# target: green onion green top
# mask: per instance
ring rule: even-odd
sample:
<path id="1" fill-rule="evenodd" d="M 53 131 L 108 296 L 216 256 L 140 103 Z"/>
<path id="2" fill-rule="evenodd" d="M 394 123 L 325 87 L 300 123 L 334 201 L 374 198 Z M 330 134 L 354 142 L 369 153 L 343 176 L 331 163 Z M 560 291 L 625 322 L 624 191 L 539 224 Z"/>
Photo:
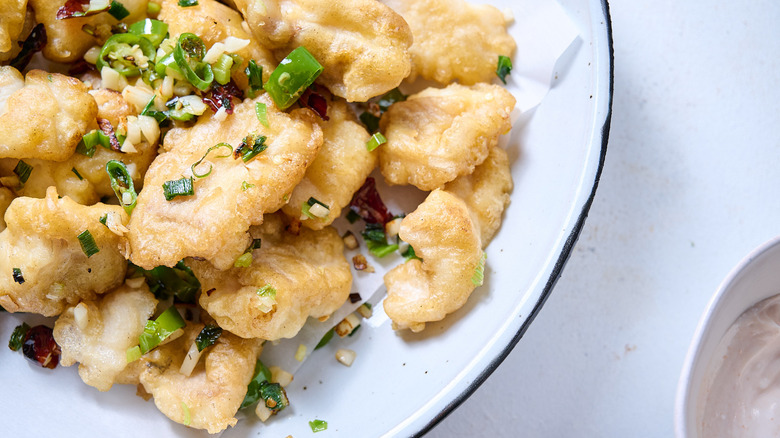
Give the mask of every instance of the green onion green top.
<path id="1" fill-rule="evenodd" d="M 30 327 L 25 321 L 22 324 L 16 327 L 13 331 L 9 341 L 8 347 L 13 351 L 18 351 L 22 346 L 25 337 L 30 328 Z"/>
<path id="2" fill-rule="evenodd" d="M 12 277 L 15 282 L 19 284 L 24 284 L 25 280 L 21 271 L 20 268 L 12 268 Z"/>
<path id="3" fill-rule="evenodd" d="M 379 132 L 375 132 L 366 144 L 367 151 L 373 151 L 381 145 L 387 142 L 387 139 Z"/>
<path id="4" fill-rule="evenodd" d="M 82 140 L 77 144 L 76 152 L 91 158 L 94 154 L 96 150 L 96 146 L 100 145 L 107 149 L 111 148 L 109 136 L 99 129 L 94 129 L 83 136 Z"/>
<path id="5" fill-rule="evenodd" d="M 167 181 L 162 184 L 164 197 L 168 202 L 178 196 L 190 196 L 194 195 L 193 178 L 180 178 L 182 179 Z"/>
<path id="6" fill-rule="evenodd" d="M 85 230 L 77 236 L 80 243 L 82 249 L 84 253 L 88 258 L 100 251 L 92 235 L 89 230 Z"/>
<path id="7" fill-rule="evenodd" d="M 156 320 L 148 320 L 143 332 L 139 338 L 139 345 L 143 355 L 158 345 L 175 331 L 185 326 L 185 322 L 175 307 L 171 306 L 158 316 Z"/>
<path id="8" fill-rule="evenodd" d="M 134 23 L 128 27 L 128 32 L 148 39 L 155 47 L 158 47 L 168 34 L 168 24 L 158 20 L 148 18 Z"/>
<path id="9" fill-rule="evenodd" d="M 323 347 L 329 343 L 333 337 L 335 331 L 332 327 L 328 332 L 325 333 L 314 349 L 315 350 L 319 349 Z"/>
<path id="10" fill-rule="evenodd" d="M 476 286 L 481 286 L 484 281 L 484 271 L 487 255 L 484 251 L 483 251 L 479 261 L 475 269 L 474 273 L 472 277 L 472 283 Z"/>
<path id="11" fill-rule="evenodd" d="M 133 181 L 125 164 L 116 160 L 109 160 L 106 165 L 106 170 L 110 179 L 110 184 L 116 196 L 128 215 L 131 214 L 136 204 L 137 194 L 135 190 Z"/>
<path id="12" fill-rule="evenodd" d="M 198 4 L 198 0 L 179 0 L 178 3 L 179 6 L 184 7 L 197 6 Z"/>
<path id="13" fill-rule="evenodd" d="M 255 369 L 253 377 L 248 386 L 246 395 L 240 407 L 245 408 L 254 404 L 260 400 L 263 400 L 266 407 L 274 414 L 288 406 L 289 402 L 285 391 L 279 383 L 270 383 L 271 374 L 267 367 L 258 359 Z"/>
<path id="14" fill-rule="evenodd" d="M 261 124 L 265 126 L 265 127 L 269 127 L 269 123 L 267 119 L 267 108 L 266 104 L 261 102 L 256 102 L 256 115 Z"/>
<path id="15" fill-rule="evenodd" d="M 512 63 L 510 58 L 506 56 L 499 55 L 496 73 L 500 80 L 505 84 L 507 83 L 505 77 L 509 75 L 512 69 Z"/>
<path id="16" fill-rule="evenodd" d="M 214 79 L 214 74 L 212 68 L 208 63 L 202 62 L 206 52 L 205 44 L 199 37 L 191 33 L 182 33 L 177 40 L 176 46 L 173 51 L 173 56 L 176 64 L 179 68 L 186 79 L 194 86 L 202 91 L 207 90 L 211 85 Z"/>
<path id="17" fill-rule="evenodd" d="M 197 336 L 195 342 L 199 352 L 201 352 L 206 348 L 214 344 L 221 335 L 223 330 L 218 325 L 210 324 L 205 326 Z"/>
<path id="18" fill-rule="evenodd" d="M 21 184 L 26 183 L 33 169 L 33 167 L 20 159 L 13 171 L 18 177 Z"/>
<path id="19" fill-rule="evenodd" d="M 260 153 L 267 149 L 268 145 L 265 144 L 266 136 L 255 136 L 253 133 L 244 138 L 239 146 L 234 150 L 234 158 L 238 158 L 240 156 L 245 163 L 248 162 Z"/>
<path id="20" fill-rule="evenodd" d="M 209 148 L 202 157 L 191 166 L 191 170 L 193 175 L 197 178 L 203 178 L 208 176 L 212 173 L 213 166 L 211 163 L 207 163 L 209 167 L 207 172 L 203 173 L 197 173 L 197 167 L 208 155 L 212 151 L 216 149 L 223 148 L 227 148 L 227 155 L 218 155 L 214 158 L 223 158 L 231 156 L 233 152 L 232 146 L 226 143 L 220 143 L 216 145 Z"/>
<path id="21" fill-rule="evenodd" d="M 264 84 L 264 88 L 272 98 L 278 108 L 282 110 L 286 109 L 295 103 L 304 90 L 310 86 L 320 74 L 323 70 L 322 65 L 303 47 L 298 47 L 288 54 L 288 56 L 281 61 L 279 65 L 272 73 L 268 81 Z"/>
<path id="22" fill-rule="evenodd" d="M 245 68 L 245 73 L 248 77 L 249 89 L 249 96 L 254 98 L 257 94 L 257 92 L 263 88 L 262 76 L 263 74 L 263 67 L 257 64 L 255 60 L 250 60 L 246 69 Z"/>
<path id="23" fill-rule="evenodd" d="M 327 430 L 327 422 L 322 420 L 316 419 L 312 421 L 308 421 L 311 429 L 314 433 L 323 431 Z"/>
<path id="24" fill-rule="evenodd" d="M 193 272 L 183 261 L 179 261 L 174 267 L 160 266 L 154 268 L 150 270 L 145 270 L 130 263 L 129 269 L 137 276 L 139 272 L 144 276 L 151 292 L 160 300 L 167 299 L 173 295 L 177 301 L 189 303 L 193 303 L 197 294 L 201 287 L 201 284 Z"/>
<path id="25" fill-rule="evenodd" d="M 113 16 L 117 20 L 122 20 L 131 14 L 119 1 L 113 0 L 110 5 L 108 9 L 108 13 Z"/>

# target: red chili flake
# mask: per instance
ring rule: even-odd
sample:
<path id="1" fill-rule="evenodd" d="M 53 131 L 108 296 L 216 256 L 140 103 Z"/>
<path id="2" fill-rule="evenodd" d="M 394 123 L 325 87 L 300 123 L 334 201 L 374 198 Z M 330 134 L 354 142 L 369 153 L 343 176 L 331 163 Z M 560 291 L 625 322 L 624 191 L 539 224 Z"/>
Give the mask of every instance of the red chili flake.
<path id="1" fill-rule="evenodd" d="M 47 42 L 47 36 L 45 26 L 41 23 L 35 26 L 24 42 L 19 42 L 21 49 L 20 53 L 15 58 L 9 62 L 9 65 L 20 71 L 25 68 L 35 53 L 43 49 Z"/>
<path id="2" fill-rule="evenodd" d="M 206 295 L 210 297 L 211 294 L 215 291 L 216 291 L 216 288 L 212 288 L 206 291 Z"/>
<path id="3" fill-rule="evenodd" d="M 362 218 L 367 223 L 374 223 L 383 224 L 393 219 L 393 215 L 389 213 L 377 190 L 374 178 L 368 177 L 361 188 L 355 194 L 350 204 L 350 208 Z"/>
<path id="4" fill-rule="evenodd" d="M 320 118 L 326 121 L 330 119 L 327 115 L 327 100 L 320 92 L 319 87 L 315 84 L 304 90 L 304 91 L 299 99 L 300 104 L 311 109 L 320 116 Z"/>
<path id="5" fill-rule="evenodd" d="M 25 357 L 45 368 L 54 369 L 59 364 L 60 348 L 54 340 L 52 328 L 43 325 L 39 325 L 29 329 L 24 339 L 22 350 Z"/>
<path id="6" fill-rule="evenodd" d="M 56 15 L 56 19 L 60 20 L 77 17 L 81 17 L 95 14 L 103 11 L 94 11 L 90 13 L 85 13 L 89 8 L 90 0 L 67 0 L 65 4 L 58 9 Z"/>
<path id="7" fill-rule="evenodd" d="M 232 80 L 225 85 L 214 84 L 208 94 L 202 98 L 202 101 L 212 109 L 216 113 L 223 106 L 228 114 L 233 114 L 233 108 L 232 99 L 234 98 L 240 100 L 244 98 L 243 92 Z"/>
<path id="8" fill-rule="evenodd" d="M 121 146 L 115 134 L 114 128 L 109 120 L 100 118 L 97 118 L 97 122 L 99 127 L 103 133 L 107 135 L 109 138 L 111 149 L 117 152 L 121 152 Z"/>

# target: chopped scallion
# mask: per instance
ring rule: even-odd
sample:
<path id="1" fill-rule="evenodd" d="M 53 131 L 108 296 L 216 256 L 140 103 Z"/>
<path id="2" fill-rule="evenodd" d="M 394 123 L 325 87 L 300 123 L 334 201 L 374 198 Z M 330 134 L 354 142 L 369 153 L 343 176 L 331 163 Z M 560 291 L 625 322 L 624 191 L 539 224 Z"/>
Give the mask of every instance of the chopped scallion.
<path id="1" fill-rule="evenodd" d="M 92 235 L 89 230 L 85 230 L 77 236 L 80 243 L 82 249 L 84 253 L 88 258 L 100 251 Z"/>
<path id="2" fill-rule="evenodd" d="M 277 107 L 282 110 L 286 109 L 296 102 L 305 89 L 309 87 L 320 74 L 323 70 L 322 65 L 303 47 L 298 47 L 291 52 L 281 61 L 279 65 L 272 73 L 268 80 L 263 87 L 267 91 L 274 101 Z"/>
<path id="3" fill-rule="evenodd" d="M 147 3 L 147 14 L 151 16 L 156 16 L 161 10 L 161 8 L 160 4 L 151 1 Z"/>
<path id="4" fill-rule="evenodd" d="M 141 36 L 147 39 L 156 47 L 158 47 L 168 34 L 168 24 L 159 20 L 147 18 L 137 22 L 129 26 L 128 31 L 130 33 Z"/>
<path id="5" fill-rule="evenodd" d="M 107 221 L 108 215 L 107 213 L 105 214 L 99 218 L 99 222 L 102 224 L 107 227 Z"/>
<path id="6" fill-rule="evenodd" d="M 253 377 L 248 386 L 246 395 L 239 408 L 245 408 L 254 404 L 261 400 L 270 411 L 274 414 L 288 406 L 289 402 L 285 391 L 279 383 L 270 383 L 271 371 L 258 359 L 255 369 Z"/>
<path id="7" fill-rule="evenodd" d="M 496 73 L 500 80 L 506 85 L 506 76 L 509 75 L 512 69 L 512 63 L 510 58 L 503 55 L 499 55 Z"/>
<path id="8" fill-rule="evenodd" d="M 129 363 L 133 362 L 141 357 L 142 355 L 140 348 L 137 344 L 136 346 L 130 348 L 126 350 L 126 362 Z"/>
<path id="9" fill-rule="evenodd" d="M 166 181 L 162 184 L 165 200 L 170 201 L 178 196 L 190 196 L 194 195 L 193 178 L 180 178 L 182 179 Z"/>
<path id="10" fill-rule="evenodd" d="M 406 100 L 407 96 L 402 93 L 398 88 L 395 88 L 386 93 L 379 99 L 377 103 L 381 111 L 384 112 L 388 110 L 391 105 L 397 102 L 404 101 Z"/>
<path id="11" fill-rule="evenodd" d="M 131 14 L 119 1 L 113 0 L 110 5 L 108 9 L 108 13 L 113 16 L 117 20 L 122 20 Z"/>
<path id="12" fill-rule="evenodd" d="M 179 0 L 178 3 L 178 5 L 182 7 L 186 7 L 197 6 L 198 4 L 198 0 Z"/>
<path id="13" fill-rule="evenodd" d="M 363 112 L 359 117 L 360 121 L 364 124 L 368 131 L 371 133 L 378 131 L 379 127 L 379 122 L 380 118 L 369 112 Z"/>
<path id="14" fill-rule="evenodd" d="M 472 283 L 476 286 L 481 286 L 484 281 L 484 271 L 487 255 L 484 251 L 483 251 L 479 261 L 475 269 L 475 271 L 472 277 Z"/>
<path id="15" fill-rule="evenodd" d="M 145 278 L 150 290 L 158 299 L 163 300 L 173 296 L 177 301 L 189 303 L 194 302 L 198 291 L 200 290 L 201 286 L 199 281 L 192 271 L 183 261 L 179 261 L 174 267 L 160 266 L 154 268 L 150 270 L 146 270 L 131 264 L 130 268 L 136 272 L 140 271 Z"/>
<path id="16" fill-rule="evenodd" d="M 18 351 L 22 346 L 27 333 L 31 327 L 24 321 L 22 324 L 16 327 L 13 331 L 9 341 L 8 347 L 13 351 Z"/>
<path id="17" fill-rule="evenodd" d="M 406 261 L 414 259 L 420 259 L 416 254 L 412 246 L 410 244 L 407 249 L 401 254 L 405 259 Z"/>
<path id="18" fill-rule="evenodd" d="M 33 169 L 33 167 L 20 159 L 13 171 L 18 177 L 21 184 L 26 183 Z"/>
<path id="19" fill-rule="evenodd" d="M 251 188 L 255 187 L 255 185 L 247 182 L 248 181 L 243 181 L 241 187 L 242 191 L 245 191 Z"/>
<path id="20" fill-rule="evenodd" d="M 254 98 L 257 94 L 257 92 L 263 88 L 262 76 L 263 74 L 263 67 L 257 64 L 255 60 L 250 60 L 246 69 L 245 70 L 245 74 L 247 75 L 249 86 L 249 96 Z"/>
<path id="21" fill-rule="evenodd" d="M 324 431 L 327 430 L 328 425 L 326 421 L 325 421 L 317 419 L 308 422 L 313 433 Z"/>
<path id="22" fill-rule="evenodd" d="M 24 284 L 25 280 L 21 271 L 20 268 L 13 268 L 12 271 L 12 276 L 14 281 L 19 284 Z"/>
<path id="23" fill-rule="evenodd" d="M 148 320 L 143 332 L 139 338 L 139 345 L 142 355 L 154 348 L 174 332 L 186 325 L 178 311 L 173 305 L 158 316 L 156 320 Z"/>
<path id="24" fill-rule="evenodd" d="M 72 170 L 73 173 L 77 176 L 79 180 L 83 180 L 84 179 L 75 167 L 73 167 Z"/>
<path id="25" fill-rule="evenodd" d="M 234 158 L 238 158 L 240 156 L 245 163 L 248 162 L 260 153 L 267 149 L 268 145 L 265 144 L 266 136 L 255 136 L 253 133 L 244 138 L 239 146 L 234 151 Z"/>
<path id="26" fill-rule="evenodd" d="M 387 139 L 379 132 L 375 132 L 366 144 L 367 151 L 373 151 L 381 145 L 387 142 Z"/>
<path id="27" fill-rule="evenodd" d="M 219 326 L 212 324 L 207 324 L 201 331 L 197 336 L 195 340 L 195 343 L 199 352 L 202 352 L 206 348 L 214 344 L 221 335 L 223 331 Z"/>
<path id="28" fill-rule="evenodd" d="M 211 151 L 216 149 L 223 148 L 227 148 L 228 150 L 227 155 L 219 155 L 214 158 L 223 158 L 231 156 L 233 152 L 232 146 L 226 143 L 220 143 L 216 145 L 211 147 L 210 147 L 202 157 L 191 166 L 191 170 L 193 175 L 197 178 L 203 178 L 208 176 L 212 173 L 213 166 L 211 163 L 207 163 L 209 167 L 207 172 L 200 174 L 197 171 L 197 167 L 208 155 Z"/>
<path id="29" fill-rule="evenodd" d="M 251 252 L 247 252 L 238 257 L 234 263 L 234 267 L 237 267 L 246 268 L 251 266 L 253 261 L 253 257 Z"/>
<path id="30" fill-rule="evenodd" d="M 131 214 L 136 205 L 137 194 L 134 188 L 133 180 L 125 164 L 116 160 L 109 160 L 106 165 L 106 170 L 110 179 L 110 184 L 116 196 L 128 215 Z"/>
<path id="31" fill-rule="evenodd" d="M 261 124 L 262 124 L 266 127 L 269 127 L 269 123 L 267 119 L 267 108 L 266 104 L 261 102 L 257 102 L 256 105 L 256 113 L 257 117 Z"/>
<path id="32" fill-rule="evenodd" d="M 174 60 L 184 76 L 193 86 L 202 91 L 207 90 L 211 85 L 214 79 L 214 74 L 211 65 L 202 61 L 206 51 L 205 44 L 197 35 L 187 32 L 180 34 L 173 52 Z"/>
<path id="33" fill-rule="evenodd" d="M 107 149 L 111 148 L 109 136 L 99 129 L 96 129 L 89 132 L 83 136 L 76 149 L 76 152 L 91 158 L 94 154 L 96 150 L 96 146 L 100 145 Z"/>
<path id="34" fill-rule="evenodd" d="M 191 423 L 191 414 L 187 404 L 185 402 L 181 402 L 181 406 L 183 414 L 183 424 L 188 427 Z M 180 0 L 179 3 L 181 4 L 183 0 Z M 194 3 L 197 4 L 197 1 Z"/>
<path id="35" fill-rule="evenodd" d="M 328 344 L 333 337 L 335 332 L 332 328 L 327 332 L 326 332 L 316 346 L 314 350 L 320 349 L 321 348 Z"/>
<path id="36" fill-rule="evenodd" d="M 346 215 L 346 219 L 352 224 L 354 224 L 357 220 L 361 219 L 361 216 L 353 210 L 350 209 Z"/>

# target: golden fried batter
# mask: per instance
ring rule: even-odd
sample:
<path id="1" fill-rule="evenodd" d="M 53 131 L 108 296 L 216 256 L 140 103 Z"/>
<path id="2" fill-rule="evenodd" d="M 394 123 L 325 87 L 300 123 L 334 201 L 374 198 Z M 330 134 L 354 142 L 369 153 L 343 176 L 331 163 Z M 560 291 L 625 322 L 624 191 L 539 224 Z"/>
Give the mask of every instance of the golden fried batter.
<path id="1" fill-rule="evenodd" d="M 4 219 L 5 212 L 15 197 L 13 193 L 10 189 L 4 187 L 0 187 L 0 233 L 6 228 L 6 223 Z"/>
<path id="2" fill-rule="evenodd" d="M 363 126 L 357 122 L 344 101 L 339 99 L 330 102 L 328 108 L 329 121 L 320 121 L 324 136 L 324 144 L 316 158 L 307 170 L 303 180 L 296 186 L 283 210 L 290 217 L 303 219 L 303 225 L 315 230 L 324 228 L 340 216 L 342 208 L 349 204 L 353 195 L 360 187 L 377 164 L 377 154 L 367 150 L 366 144 L 370 136 Z M 307 202 L 312 196 L 329 207 L 328 217 L 311 219 L 301 215 L 303 203 Z"/>
<path id="3" fill-rule="evenodd" d="M 77 79 L 55 73 L 49 73 L 39 70 L 33 70 L 27 73 L 24 87 L 16 91 L 6 99 L 4 113 L 0 104 L 0 158 L 37 158 L 55 161 L 63 161 L 73 154 L 78 143 L 90 127 L 96 127 L 95 120 L 97 105 L 84 84 Z M 6 75 L 19 78 L 13 67 L 0 67 L 0 83 L 6 83 Z"/>
<path id="4" fill-rule="evenodd" d="M 91 301 L 83 301 L 76 306 L 69 307 L 58 317 L 53 330 L 54 337 L 61 350 L 60 363 L 64 366 L 70 366 L 79 361 L 79 375 L 85 383 L 102 391 L 108 391 L 115 382 L 116 377 L 128 366 L 126 350 L 138 344 L 139 336 L 143 333 L 146 322 L 154 313 L 157 301 L 144 282 L 138 290 L 124 285 Z"/>
<path id="5" fill-rule="evenodd" d="M 82 57 L 90 47 L 103 44 L 96 38 L 82 30 L 83 26 L 88 25 L 95 27 L 116 25 L 119 21 L 106 12 L 100 13 L 87 17 L 82 17 L 63 19 L 56 19 L 58 9 L 64 5 L 67 0 L 28 0 L 35 12 L 36 21 L 44 24 L 48 41 L 43 50 L 43 55 L 50 60 L 60 62 L 71 62 L 76 61 Z M 145 17 L 146 13 L 148 0 L 121 0 L 122 4 L 131 14 L 121 21 L 127 23 L 132 23 Z"/>
<path id="6" fill-rule="evenodd" d="M 511 56 L 517 46 L 506 30 L 508 24 L 501 11 L 492 6 L 471 4 L 461 0 L 381 0 L 387 5 L 400 14 L 407 22 L 412 30 L 414 42 L 410 50 L 412 57 L 412 71 L 409 79 L 413 80 L 418 76 L 444 84 L 448 84 L 455 80 L 467 85 L 483 82 L 489 82 L 494 79 L 499 55 Z"/>
<path id="7" fill-rule="evenodd" d="M 350 101 L 366 101 L 372 97 L 380 95 L 398 86 L 411 70 L 410 56 L 408 50 L 412 43 L 412 36 L 408 25 L 399 15 L 386 6 L 374 0 L 343 0 L 336 4 L 327 0 L 266 0 L 262 1 L 238 0 L 236 4 L 260 43 L 273 50 L 279 61 L 291 51 L 302 45 L 325 67 L 317 81 L 329 88 L 331 92 Z"/>
<path id="8" fill-rule="evenodd" d="M 501 225 L 503 211 L 510 202 L 510 193 L 513 186 L 508 157 L 505 151 L 498 147 L 493 147 L 485 161 L 477 167 L 472 174 L 459 177 L 444 186 L 444 190 L 455 195 L 464 200 L 472 215 L 472 218 L 479 228 L 482 245 L 485 249 Z"/>
<path id="9" fill-rule="evenodd" d="M 322 131 L 314 120 L 315 115 L 309 109 L 300 109 L 287 113 L 279 112 L 264 93 L 260 98 L 237 104 L 234 113 L 221 122 L 208 115 L 201 116 L 197 124 L 190 128 L 173 128 L 165 137 L 164 150 L 151 165 L 144 179 L 145 189 L 141 192 L 130 222 L 131 261 L 147 269 L 160 265 L 171 266 L 187 256 L 206 258 L 219 269 L 228 269 L 250 244 L 249 227 L 262 222 L 263 213 L 279 210 L 294 187 L 303 177 L 307 167 L 314 159 L 322 144 Z M 163 183 L 191 174 L 190 167 L 205 155 L 209 148 L 221 142 L 229 143 L 235 150 L 245 136 L 253 133 L 266 137 L 267 149 L 246 163 L 233 157 L 217 158 L 227 153 L 224 148 L 212 151 L 206 159 L 213 165 L 210 176 L 194 180 L 194 195 L 177 197 L 169 201 L 164 198 Z M 267 103 L 268 129 L 258 121 L 255 111 L 256 102 Z"/>
<path id="10" fill-rule="evenodd" d="M 482 251 L 478 227 L 472 222 L 466 203 L 453 195 L 438 189 L 433 191 L 417 209 L 402 220 L 399 236 L 414 248 L 415 252 L 422 260 L 414 259 L 392 269 L 383 278 L 388 291 L 383 307 L 396 329 L 408 328 L 414 332 L 423 330 L 426 322 L 441 320 L 448 314 L 462 307 L 475 287 L 472 278 L 482 256 Z"/>
<path id="11" fill-rule="evenodd" d="M 146 141 L 135 145 L 136 152 L 122 153 L 101 147 L 97 147 L 92 158 L 75 152 L 67 160 L 59 162 L 35 159 L 23 160 L 33 168 L 26 183 L 13 187 L 17 195 L 40 198 L 44 196 L 48 187 L 54 186 L 60 195 L 66 196 L 83 205 L 90 205 L 107 196 L 113 199 L 114 195 L 106 169 L 106 163 L 111 160 L 117 160 L 126 163 L 137 190 L 141 190 L 143 176 L 156 155 L 157 140 L 151 144 Z M 97 117 L 108 120 L 115 129 L 125 122 L 128 116 L 137 114 L 131 105 L 125 101 L 121 94 L 112 90 L 102 89 L 90 92 L 94 97 L 98 105 Z M 15 159 L 0 159 L 0 176 L 10 176 L 19 161 Z"/>
<path id="12" fill-rule="evenodd" d="M 27 11 L 27 0 L 0 0 L 0 54 L 12 51 L 15 47 L 24 26 L 25 18 Z"/>
<path id="13" fill-rule="evenodd" d="M 138 360 L 144 365 L 140 374 L 140 382 L 145 390 L 154 397 L 154 403 L 160 411 L 173 421 L 198 429 L 205 429 L 210 433 L 217 433 L 237 423 L 235 416 L 246 394 L 248 385 L 253 375 L 256 362 L 261 351 L 262 341 L 255 339 L 246 340 L 224 331 L 214 345 L 203 351 L 202 355 L 192 374 L 188 377 L 180 373 L 179 369 L 192 343 L 203 328 L 203 324 L 189 324 L 184 330 L 184 335 L 174 341 L 158 347 Z"/>
<path id="14" fill-rule="evenodd" d="M 127 225 L 127 215 L 121 207 L 99 204 L 89 207 L 79 205 L 67 197 L 59 199 L 55 189 L 50 187 L 44 199 L 16 198 L 7 209 L 5 216 L 7 228 L 0 233 L 0 306 L 11 312 L 28 312 L 51 316 L 60 314 L 66 306 L 75 304 L 82 300 L 90 300 L 122 283 L 126 268 L 126 240 L 111 231 L 99 221 L 103 215 L 110 214 L 123 225 Z M 100 251 L 88 258 L 77 237 L 86 230 L 90 232 Z M 23 277 L 22 281 L 12 275 L 15 267 Z"/>
<path id="15" fill-rule="evenodd" d="M 254 231 L 262 240 L 262 248 L 254 251 L 252 266 L 245 268 L 233 268 L 226 271 L 219 271 L 205 262 L 188 261 L 199 280 L 204 291 L 199 300 L 201 306 L 225 329 L 242 337 L 274 340 L 293 337 L 305 323 L 307 318 L 328 316 L 342 305 L 348 298 L 352 280 L 349 264 L 343 254 L 343 242 L 336 230 L 331 227 L 316 231 L 301 228 L 299 236 L 285 231 L 279 215 L 268 215 L 263 225 Z M 275 289 L 275 302 L 265 313 L 258 291 L 266 285 Z"/>
<path id="16" fill-rule="evenodd" d="M 470 174 L 487 156 L 490 148 L 497 145 L 499 136 L 511 129 L 510 114 L 515 104 L 515 99 L 508 91 L 496 85 L 482 84 L 467 86 L 454 84 L 442 89 L 429 88 L 392 105 L 380 120 L 380 127 L 388 142 L 379 148 L 381 173 L 390 184 L 411 184 L 423 190 L 432 190 L 440 187 L 459 176 Z"/>

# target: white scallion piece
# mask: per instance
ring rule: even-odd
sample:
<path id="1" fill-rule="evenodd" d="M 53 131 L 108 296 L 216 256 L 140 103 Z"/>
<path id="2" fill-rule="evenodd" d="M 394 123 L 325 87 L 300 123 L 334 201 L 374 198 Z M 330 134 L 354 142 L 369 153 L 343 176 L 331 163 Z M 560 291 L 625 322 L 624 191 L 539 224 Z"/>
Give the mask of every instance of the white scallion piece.
<path id="1" fill-rule="evenodd" d="M 344 244 L 348 249 L 353 250 L 358 248 L 359 244 L 355 236 L 351 231 L 347 231 L 343 237 L 342 237 Z"/>
<path id="2" fill-rule="evenodd" d="M 255 413 L 259 419 L 263 422 L 264 422 L 270 418 L 273 413 L 265 404 L 265 403 L 261 401 L 257 405 L 256 410 L 255 408 Z"/>
<path id="3" fill-rule="evenodd" d="M 360 319 L 358 315 L 354 312 L 346 316 L 334 329 L 335 333 L 340 337 L 344 337 L 350 334 L 360 323 Z"/>
<path id="4" fill-rule="evenodd" d="M 370 307 L 365 303 L 363 303 L 357 310 L 357 311 L 363 318 L 367 319 L 371 317 L 373 313 L 372 308 Z"/>
<path id="5" fill-rule="evenodd" d="M 311 205 L 309 211 L 311 214 L 319 218 L 327 218 L 330 212 L 329 209 L 320 204 L 314 203 L 316 204 Z"/>
<path id="6" fill-rule="evenodd" d="M 202 352 L 198 350 L 197 344 L 193 342 L 186 355 L 180 367 L 180 373 L 187 377 L 189 377 L 200 359 Z"/>
<path id="7" fill-rule="evenodd" d="M 356 352 L 352 350 L 348 349 L 338 349 L 335 354 L 336 359 L 341 363 L 346 366 L 351 366 L 354 361 L 356 357 Z"/>
<path id="8" fill-rule="evenodd" d="M 160 134 L 159 125 L 153 117 L 145 115 L 138 115 L 137 118 L 137 123 L 143 137 L 146 142 L 150 145 L 155 144 L 159 138 Z"/>

